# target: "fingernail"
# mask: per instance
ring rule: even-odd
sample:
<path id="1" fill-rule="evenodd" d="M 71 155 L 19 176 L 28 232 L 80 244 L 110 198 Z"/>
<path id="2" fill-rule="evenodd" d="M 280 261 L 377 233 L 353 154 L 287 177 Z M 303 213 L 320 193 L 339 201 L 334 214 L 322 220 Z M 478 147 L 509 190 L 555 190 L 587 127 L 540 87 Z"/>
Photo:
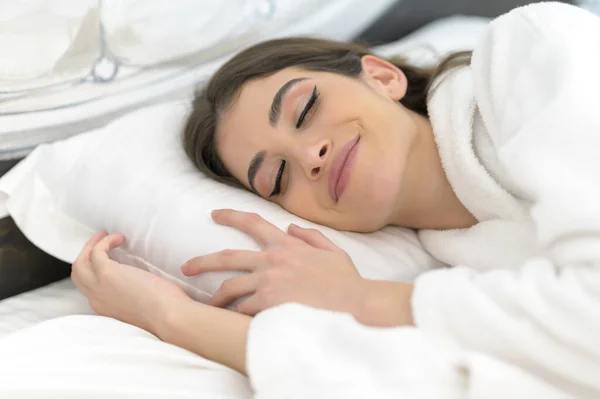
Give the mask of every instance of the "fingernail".
<path id="1" fill-rule="evenodd" d="M 185 275 L 186 274 L 188 273 L 191 266 L 192 262 L 193 259 L 190 259 L 184 263 L 181 268 Z M 196 257 L 196 262 L 198 261 Z"/>
<path id="2" fill-rule="evenodd" d="M 115 235 L 108 235 L 110 241 L 112 246 L 121 246 L 125 242 L 125 238 L 123 235 L 117 234 L 113 234 Z"/>

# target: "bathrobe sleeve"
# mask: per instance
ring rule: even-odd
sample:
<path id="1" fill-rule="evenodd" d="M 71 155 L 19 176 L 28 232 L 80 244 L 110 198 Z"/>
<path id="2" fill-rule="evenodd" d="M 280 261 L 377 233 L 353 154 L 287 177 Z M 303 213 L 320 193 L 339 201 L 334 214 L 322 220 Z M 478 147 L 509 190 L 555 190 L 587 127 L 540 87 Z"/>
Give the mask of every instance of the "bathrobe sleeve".
<path id="1" fill-rule="evenodd" d="M 502 165 L 518 195 L 530 204 L 541 252 L 519 268 L 476 272 L 460 266 L 428 272 L 416 279 L 412 311 L 418 327 L 372 328 L 360 325 L 347 315 L 317 310 L 297 305 L 286 305 L 263 312 L 251 324 L 248 345 L 248 371 L 258 398 L 499 398 L 600 398 L 600 162 L 600 19 L 574 7 L 554 3 L 523 7 L 495 20 L 474 54 L 472 64 L 478 105 Z"/>

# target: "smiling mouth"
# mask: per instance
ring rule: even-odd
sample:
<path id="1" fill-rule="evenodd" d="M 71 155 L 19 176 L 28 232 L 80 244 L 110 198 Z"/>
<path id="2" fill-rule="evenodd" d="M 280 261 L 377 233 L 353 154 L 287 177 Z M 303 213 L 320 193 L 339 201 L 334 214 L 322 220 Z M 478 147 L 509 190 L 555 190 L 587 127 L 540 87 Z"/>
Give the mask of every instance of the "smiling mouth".
<path id="1" fill-rule="evenodd" d="M 357 149 L 357 146 L 360 140 L 360 136 L 358 136 L 343 146 L 332 164 L 328 184 L 329 194 L 333 201 L 337 203 L 348 183 L 352 165 L 351 164 Z"/>

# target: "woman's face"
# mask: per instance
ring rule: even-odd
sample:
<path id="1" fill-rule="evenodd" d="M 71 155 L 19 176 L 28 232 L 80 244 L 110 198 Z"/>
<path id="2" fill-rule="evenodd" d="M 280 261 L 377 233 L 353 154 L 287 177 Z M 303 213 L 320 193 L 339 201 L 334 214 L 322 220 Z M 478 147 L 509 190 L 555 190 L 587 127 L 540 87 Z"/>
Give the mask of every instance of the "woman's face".
<path id="1" fill-rule="evenodd" d="M 366 232 L 377 230 L 388 224 L 399 203 L 408 159 L 418 133 L 413 114 L 397 102 L 406 93 L 406 79 L 403 73 L 394 66 L 373 56 L 367 56 L 362 59 L 363 73 L 359 79 L 332 73 L 308 71 L 296 68 L 287 68 L 265 78 L 249 81 L 241 88 L 239 97 L 221 117 L 217 134 L 217 149 L 225 165 L 235 178 L 264 198 L 276 203 L 295 215 L 336 229 Z"/>

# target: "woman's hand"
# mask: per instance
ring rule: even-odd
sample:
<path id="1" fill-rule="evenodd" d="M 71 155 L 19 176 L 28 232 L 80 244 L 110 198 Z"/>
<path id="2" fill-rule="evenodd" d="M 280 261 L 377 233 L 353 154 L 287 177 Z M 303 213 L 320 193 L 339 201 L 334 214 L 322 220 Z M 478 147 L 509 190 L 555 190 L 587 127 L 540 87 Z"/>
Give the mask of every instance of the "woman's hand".
<path id="1" fill-rule="evenodd" d="M 110 250 L 123 244 L 125 238 L 121 235 L 109 235 L 101 232 L 91 239 L 86 245 L 73 265 L 71 277 L 77 288 L 87 297 L 92 308 L 98 314 L 115 318 L 127 323 L 140 327 L 156 335 L 156 330 L 169 308 L 173 307 L 174 303 L 190 299 L 178 286 L 162 278 L 140 269 L 113 261 L 109 257 Z"/>
<path id="2" fill-rule="evenodd" d="M 209 303 L 214 306 L 223 307 L 244 296 L 250 296 L 236 306 L 239 313 L 254 315 L 261 311 L 284 303 L 293 302 L 318 308 L 350 313 L 361 323 L 376 326 L 392 326 L 413 324 L 411 302 L 413 285 L 406 283 L 366 280 L 360 276 L 348 255 L 317 230 L 302 228 L 293 224 L 289 226 L 287 234 L 256 214 L 229 210 L 217 210 L 212 213 L 213 220 L 222 225 L 231 226 L 253 237 L 261 247 L 262 251 L 226 250 L 192 259 L 182 266 L 182 272 L 189 276 L 207 272 L 228 270 L 245 271 L 250 273 L 225 281 Z"/>
<path id="3" fill-rule="evenodd" d="M 220 224 L 233 227 L 252 236 L 261 245 L 262 251 L 226 250 L 191 259 L 182 268 L 182 272 L 189 276 L 207 272 L 228 270 L 245 271 L 250 273 L 225 281 L 213 297 L 210 304 L 216 306 L 223 307 L 246 295 L 251 296 L 239 304 L 236 310 L 241 313 L 252 315 L 266 309 L 283 303 L 294 302 L 320 308 L 357 314 L 361 305 L 360 291 L 364 282 L 347 254 L 335 245 L 317 230 L 301 228 L 295 225 L 290 225 L 287 234 L 263 219 L 259 215 L 231 210 L 219 210 L 212 213 L 213 220 Z"/>

